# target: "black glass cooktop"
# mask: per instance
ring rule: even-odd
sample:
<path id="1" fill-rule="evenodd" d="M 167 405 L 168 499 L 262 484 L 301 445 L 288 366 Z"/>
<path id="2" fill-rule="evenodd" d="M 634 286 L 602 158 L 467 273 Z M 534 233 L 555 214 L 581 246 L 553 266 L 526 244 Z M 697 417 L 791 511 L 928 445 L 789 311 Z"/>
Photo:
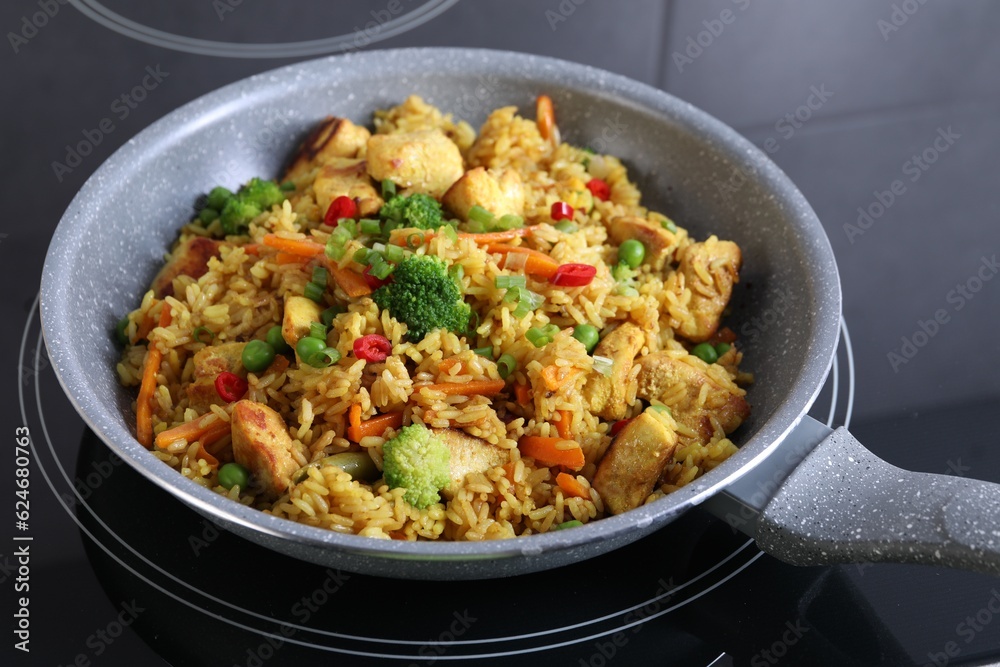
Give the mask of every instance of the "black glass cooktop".
<path id="1" fill-rule="evenodd" d="M 823 422 L 845 425 L 875 453 L 904 468 L 1000 482 L 1000 448 L 993 422 L 1000 406 L 997 325 L 1000 291 L 989 270 L 1000 244 L 996 156 L 1000 140 L 996 4 L 891 2 L 799 3 L 515 0 L 491 3 L 448 0 L 253 3 L 221 2 L 131 3 L 115 0 L 20 0 L 0 6 L 6 46 L 0 48 L 4 90 L 1 170 L 6 214 L 0 226 L 5 409 L 0 410 L 10 449 L 0 460 L 0 485 L 12 509 L 0 548 L 0 581 L 9 627 L 0 665 L 91 665 L 513 664 L 580 665 L 974 665 L 1000 662 L 1000 579 L 920 566 L 867 565 L 804 569 L 779 563 L 724 523 L 696 509 L 654 535 L 613 553 L 549 572 L 483 582 L 413 582 L 366 577 L 291 560 L 228 533 L 145 481 L 87 430 L 62 393 L 41 344 L 35 294 L 48 239 L 74 193 L 109 154 L 156 118 L 219 85 L 302 58 L 347 49 L 419 45 L 480 46 L 528 51 L 593 64 L 661 87 L 715 114 L 761 146 L 800 185 L 827 229 L 840 265 L 847 317 L 836 366 L 811 414 Z M 18 451 L 21 428 L 30 433 L 28 452 Z M 27 461 L 28 483 L 15 471 Z"/>

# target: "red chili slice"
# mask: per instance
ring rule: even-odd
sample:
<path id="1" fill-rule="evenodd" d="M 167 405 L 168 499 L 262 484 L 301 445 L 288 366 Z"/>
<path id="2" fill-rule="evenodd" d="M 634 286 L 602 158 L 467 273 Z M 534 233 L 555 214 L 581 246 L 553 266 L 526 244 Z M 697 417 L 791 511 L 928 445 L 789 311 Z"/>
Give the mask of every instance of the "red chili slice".
<path id="1" fill-rule="evenodd" d="M 230 372 L 225 371 L 218 374 L 214 383 L 217 392 L 222 399 L 228 403 L 240 400 L 248 392 L 248 384 L 246 380 Z"/>
<path id="2" fill-rule="evenodd" d="M 391 275 L 385 279 L 380 279 L 370 274 L 371 266 L 366 266 L 364 269 L 362 274 L 365 281 L 372 290 L 375 290 L 392 281 Z"/>
<path id="3" fill-rule="evenodd" d="M 574 209 L 566 202 L 559 201 L 552 204 L 550 216 L 555 221 L 559 221 L 565 219 L 572 220 L 574 216 Z"/>
<path id="4" fill-rule="evenodd" d="M 349 197 L 343 195 L 335 198 L 331 203 L 324 217 L 324 223 L 328 225 L 335 226 L 338 220 L 345 218 L 352 219 L 356 219 L 358 212 L 357 205 L 354 200 Z"/>
<path id="5" fill-rule="evenodd" d="M 602 201 L 607 201 L 611 195 L 610 186 L 603 179 L 594 178 L 587 183 L 586 186 L 594 196 Z"/>
<path id="6" fill-rule="evenodd" d="M 625 426 L 634 419 L 625 419 L 615 422 L 611 427 L 609 433 L 610 437 L 615 437 Z"/>
<path id="7" fill-rule="evenodd" d="M 580 286 L 584 286 L 590 284 L 596 274 L 596 267 L 585 264 L 572 263 L 560 265 L 549 281 L 552 285 L 573 287 Z"/>
<path id="8" fill-rule="evenodd" d="M 353 344 L 353 349 L 356 356 L 361 359 L 371 362 L 383 362 L 392 352 L 392 343 L 385 337 L 378 334 L 369 334 L 355 340 Z"/>

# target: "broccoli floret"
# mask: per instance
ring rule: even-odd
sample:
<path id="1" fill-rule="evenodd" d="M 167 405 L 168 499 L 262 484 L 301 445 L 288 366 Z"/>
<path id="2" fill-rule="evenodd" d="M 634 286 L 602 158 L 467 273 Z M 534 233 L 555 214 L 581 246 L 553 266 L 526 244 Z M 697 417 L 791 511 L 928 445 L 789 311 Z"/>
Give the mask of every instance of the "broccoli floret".
<path id="1" fill-rule="evenodd" d="M 216 187 L 206 197 L 206 208 L 218 211 L 224 235 L 237 235 L 246 233 L 250 221 L 276 204 L 282 203 L 286 197 L 278 184 L 272 181 L 253 178 L 235 194 L 222 187 Z"/>
<path id="2" fill-rule="evenodd" d="M 384 479 L 390 488 L 406 488 L 404 499 L 413 506 L 422 509 L 440 501 L 439 490 L 450 486 L 450 451 L 448 446 L 423 425 L 414 424 L 402 429 L 396 436 L 383 445 L 383 469 Z"/>
<path id="3" fill-rule="evenodd" d="M 424 194 L 418 193 L 403 197 L 395 197 L 382 206 L 379 212 L 380 217 L 396 227 L 408 227 L 428 230 L 435 229 L 447 224 L 444 220 L 440 204 L 433 198 Z"/>
<path id="4" fill-rule="evenodd" d="M 407 324 L 411 340 L 418 341 L 433 329 L 445 328 L 458 333 L 466 333 L 471 315 L 470 306 L 464 302 L 459 287 L 449 274 L 447 264 L 438 257 L 422 255 L 409 255 L 398 263 L 392 275 L 394 281 L 377 289 L 372 296 L 378 306 L 389 311 L 393 317 Z"/>

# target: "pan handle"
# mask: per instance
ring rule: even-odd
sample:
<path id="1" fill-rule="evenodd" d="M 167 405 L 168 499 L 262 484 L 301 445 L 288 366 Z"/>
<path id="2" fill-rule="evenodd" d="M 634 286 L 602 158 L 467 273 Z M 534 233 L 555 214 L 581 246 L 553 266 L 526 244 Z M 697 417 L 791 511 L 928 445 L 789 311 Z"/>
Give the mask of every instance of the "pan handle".
<path id="1" fill-rule="evenodd" d="M 754 536 L 760 548 L 781 560 L 796 565 L 824 565 L 840 563 L 875 562 L 920 563 L 1000 575 L 1000 485 L 966 478 L 905 471 L 877 458 L 843 427 L 821 440 L 790 473 L 756 517 Z M 799 427 L 813 434 L 819 433 L 816 422 L 807 417 Z M 744 506 L 761 505 L 758 498 L 735 499 Z M 741 478 L 742 489 L 754 488 Z M 795 431 L 788 438 L 802 442 Z"/>

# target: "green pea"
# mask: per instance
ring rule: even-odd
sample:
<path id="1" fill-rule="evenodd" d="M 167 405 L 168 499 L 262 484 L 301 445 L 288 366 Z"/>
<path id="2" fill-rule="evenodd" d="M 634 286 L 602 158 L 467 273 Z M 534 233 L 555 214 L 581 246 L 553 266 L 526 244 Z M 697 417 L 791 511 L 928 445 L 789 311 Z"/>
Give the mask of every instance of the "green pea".
<path id="1" fill-rule="evenodd" d="M 220 467 L 218 474 L 218 480 L 219 484 L 227 489 L 231 489 L 234 486 L 239 486 L 241 490 L 245 490 L 249 483 L 250 472 L 243 466 L 237 463 L 227 463 Z"/>
<path id="2" fill-rule="evenodd" d="M 730 350 L 732 346 L 730 344 L 722 342 L 715 345 L 714 348 L 718 357 L 720 358 Z"/>
<path id="3" fill-rule="evenodd" d="M 584 345 L 588 354 L 592 352 L 599 342 L 599 332 L 597 328 L 589 324 L 580 324 L 575 327 L 572 336 Z"/>
<path id="4" fill-rule="evenodd" d="M 115 328 L 115 333 L 117 341 L 123 346 L 129 343 L 129 340 L 126 331 L 129 324 L 129 320 L 127 316 L 118 322 Z"/>
<path id="5" fill-rule="evenodd" d="M 718 359 L 718 355 L 714 347 L 708 343 L 700 343 L 691 350 L 691 354 L 698 357 L 706 363 L 711 364 L 715 363 Z"/>
<path id="6" fill-rule="evenodd" d="M 275 349 L 267 342 L 260 340 L 253 340 L 245 345 L 241 356 L 242 364 L 246 370 L 256 373 L 265 370 L 273 362 L 275 355 Z"/>
<path id="7" fill-rule="evenodd" d="M 641 264 L 645 257 L 646 250 L 643 244 L 639 241 L 635 239 L 628 239 L 619 246 L 619 260 L 624 262 L 631 268 L 636 268 Z"/>
<path id="8" fill-rule="evenodd" d="M 291 348 L 284 339 L 282 333 L 282 327 L 279 325 L 275 325 L 270 328 L 267 333 L 265 338 L 266 342 L 272 346 L 276 353 L 284 353 L 290 351 Z"/>
<path id="9" fill-rule="evenodd" d="M 206 207 L 200 211 L 198 217 L 201 222 L 206 224 L 210 223 L 219 217 L 219 212 L 215 209 Z"/>
<path id="10" fill-rule="evenodd" d="M 296 346 L 296 352 L 301 361 L 307 363 L 326 348 L 326 341 L 309 336 L 303 336 L 298 342 Z"/>

